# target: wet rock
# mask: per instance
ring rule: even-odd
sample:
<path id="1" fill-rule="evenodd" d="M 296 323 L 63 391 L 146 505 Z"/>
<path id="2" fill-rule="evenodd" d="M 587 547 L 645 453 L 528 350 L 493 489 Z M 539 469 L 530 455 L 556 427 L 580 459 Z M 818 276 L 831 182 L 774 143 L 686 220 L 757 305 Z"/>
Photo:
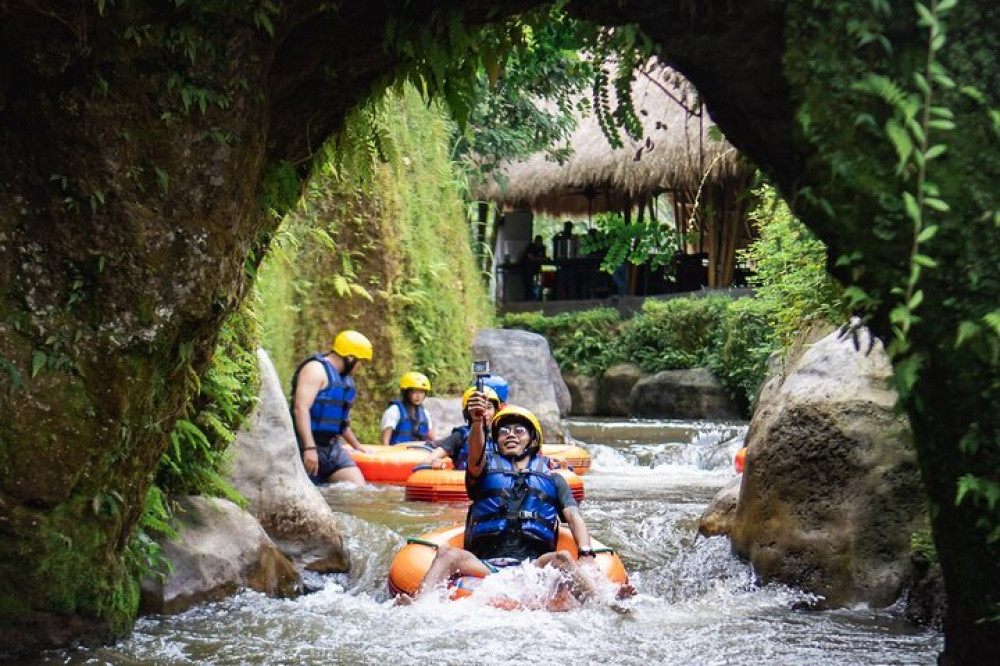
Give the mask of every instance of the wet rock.
<path id="1" fill-rule="evenodd" d="M 738 504 L 740 488 L 742 481 L 742 475 L 738 475 L 729 481 L 715 496 L 699 519 L 698 530 L 701 535 L 708 537 L 722 535 L 726 535 L 730 533 Z"/>
<path id="2" fill-rule="evenodd" d="M 595 377 L 568 374 L 563 376 L 571 396 L 571 414 L 589 416 L 598 414 L 598 401 L 599 379 Z"/>
<path id="3" fill-rule="evenodd" d="M 307 569 L 323 573 L 348 571 L 349 560 L 334 513 L 318 490 L 307 477 L 298 451 L 287 400 L 282 391 L 276 371 L 265 351 L 258 350 L 261 373 L 261 386 L 258 404 L 231 447 L 234 457 L 228 480 L 248 501 L 248 510 L 285 554 Z"/>
<path id="4" fill-rule="evenodd" d="M 473 345 L 474 358 L 489 361 L 491 373 L 504 377 L 509 383 L 508 402 L 530 409 L 539 418 L 547 442 L 563 441 L 567 434 L 560 417 L 569 412 L 571 399 L 569 391 L 552 356 L 548 343 L 543 336 L 525 331 L 505 329 L 486 329 L 478 333 Z"/>
<path id="5" fill-rule="evenodd" d="M 883 607 L 896 601 L 910 576 L 910 535 L 920 527 L 925 495 L 916 465 L 909 422 L 893 410 L 897 397 L 888 383 L 892 370 L 879 343 L 866 355 L 867 339 L 857 352 L 850 340 L 839 340 L 835 332 L 789 356 L 784 375 L 766 383 L 746 437 L 748 451 L 745 474 L 731 535 L 736 552 L 750 561 L 763 582 L 775 581 L 798 586 L 824 597 L 826 605 L 839 606 L 860 602 Z"/>
<path id="6" fill-rule="evenodd" d="M 906 595 L 904 614 L 907 619 L 918 625 L 935 629 L 942 629 L 947 606 L 947 601 L 943 577 L 939 563 L 930 561 L 919 553 L 915 553 L 912 557 L 914 580 Z"/>
<path id="7" fill-rule="evenodd" d="M 598 414 L 606 416 L 629 416 L 629 395 L 635 384 L 643 378 L 644 374 L 638 366 L 628 363 L 612 365 L 602 375 L 599 380 L 598 403 Z"/>
<path id="8" fill-rule="evenodd" d="M 631 390 L 628 399 L 628 411 L 631 416 L 657 418 L 733 420 L 743 417 L 739 405 L 732 400 L 716 377 L 706 368 L 687 369 L 662 371 L 638 380 Z"/>
<path id="9" fill-rule="evenodd" d="M 143 613 L 178 613 L 198 603 L 225 598 L 242 589 L 252 589 L 272 596 L 287 597 L 301 592 L 301 580 L 294 566 L 278 549 L 253 517 L 228 500 L 196 496 L 180 498 L 178 538 L 164 539 L 159 543 L 172 568 L 163 580 L 148 578 L 142 582 L 140 607 Z"/>

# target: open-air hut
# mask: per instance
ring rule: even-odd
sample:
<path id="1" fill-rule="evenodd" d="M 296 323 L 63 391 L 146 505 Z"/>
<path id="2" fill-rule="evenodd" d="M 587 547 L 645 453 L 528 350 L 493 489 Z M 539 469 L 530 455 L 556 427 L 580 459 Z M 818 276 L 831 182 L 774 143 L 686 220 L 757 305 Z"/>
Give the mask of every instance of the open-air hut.
<path id="1" fill-rule="evenodd" d="M 562 165 L 539 152 L 527 159 L 502 165 L 498 174 L 473 189 L 476 198 L 494 203 L 500 211 L 529 211 L 557 216 L 585 216 L 607 211 L 620 212 L 626 217 L 655 215 L 654 201 L 659 197 L 668 197 L 682 253 L 707 262 L 706 287 L 725 287 L 734 284 L 735 252 L 754 236 L 746 216 L 746 195 L 752 172 L 733 147 L 722 138 L 691 85 L 676 72 L 661 65 L 654 64 L 637 72 L 632 89 L 632 103 L 643 125 L 644 136 L 636 141 L 620 132 L 624 147 L 612 149 L 593 113 L 580 117 L 569 142 L 574 152 Z"/>

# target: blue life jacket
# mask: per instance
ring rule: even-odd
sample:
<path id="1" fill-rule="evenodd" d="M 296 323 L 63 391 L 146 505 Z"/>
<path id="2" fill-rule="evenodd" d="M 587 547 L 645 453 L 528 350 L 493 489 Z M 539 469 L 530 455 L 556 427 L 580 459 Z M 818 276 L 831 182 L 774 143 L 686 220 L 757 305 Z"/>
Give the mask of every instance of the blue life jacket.
<path id="1" fill-rule="evenodd" d="M 392 445 L 412 441 L 427 441 L 429 432 L 429 421 L 426 411 L 422 405 L 416 407 L 416 422 L 412 421 L 405 404 L 402 400 L 390 401 L 390 405 L 395 405 L 400 411 L 400 419 L 392 433 L 388 444 Z"/>
<path id="2" fill-rule="evenodd" d="M 454 470 L 466 470 L 468 465 L 469 437 L 470 428 L 468 424 L 453 428 L 452 433 L 456 433 L 460 434 L 462 441 L 462 445 L 453 457 Z"/>
<path id="3" fill-rule="evenodd" d="M 470 426 L 467 424 L 452 429 L 452 433 L 459 433 L 462 439 L 462 444 L 453 457 L 454 470 L 465 470 L 468 466 L 469 440 Z M 489 434 L 485 434 L 485 450 L 490 451 L 494 450 L 493 442 Z"/>
<path id="4" fill-rule="evenodd" d="M 542 543 L 547 552 L 555 551 L 558 540 L 559 513 L 557 486 L 547 458 L 535 454 L 525 470 L 519 472 L 511 461 L 488 450 L 487 466 L 470 494 L 472 501 L 468 515 L 465 536 L 465 548 L 475 553 L 477 543 L 497 537 L 505 533 L 520 532 L 527 538 Z"/>
<path id="5" fill-rule="evenodd" d="M 292 383 L 292 395 L 294 400 L 299 373 L 306 363 L 317 360 L 322 364 L 327 375 L 328 385 L 319 391 L 310 409 L 311 430 L 318 446 L 328 446 L 349 426 L 350 409 L 356 395 L 355 383 L 352 377 L 342 377 L 330 361 L 323 354 L 315 354 L 301 363 L 294 373 Z"/>

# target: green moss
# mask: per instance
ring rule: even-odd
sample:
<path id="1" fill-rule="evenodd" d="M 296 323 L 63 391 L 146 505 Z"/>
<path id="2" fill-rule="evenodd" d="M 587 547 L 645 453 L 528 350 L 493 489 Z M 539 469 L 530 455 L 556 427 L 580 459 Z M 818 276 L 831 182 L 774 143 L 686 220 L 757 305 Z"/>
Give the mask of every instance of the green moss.
<path id="1" fill-rule="evenodd" d="M 269 163 L 264 169 L 262 203 L 265 209 L 272 211 L 280 217 L 288 213 L 299 200 L 301 192 L 301 184 L 298 176 L 291 164 L 286 161 Z"/>
<path id="2" fill-rule="evenodd" d="M 464 181 L 451 162 L 448 147 L 453 127 L 437 104 L 427 105 L 411 88 L 402 93 L 391 93 L 349 116 L 342 133 L 330 144 L 309 185 L 302 205 L 285 219 L 258 274 L 257 284 L 263 303 L 261 310 L 262 338 L 287 391 L 295 364 L 310 353 L 328 349 L 337 330 L 350 327 L 362 332 L 373 341 L 375 359 L 362 370 L 352 424 L 363 441 L 372 441 L 378 435 L 378 421 L 387 401 L 397 396 L 399 375 L 412 368 L 429 375 L 436 395 L 460 390 L 467 382 L 473 336 L 492 322 L 492 307 L 471 249 L 470 229 L 462 196 Z"/>

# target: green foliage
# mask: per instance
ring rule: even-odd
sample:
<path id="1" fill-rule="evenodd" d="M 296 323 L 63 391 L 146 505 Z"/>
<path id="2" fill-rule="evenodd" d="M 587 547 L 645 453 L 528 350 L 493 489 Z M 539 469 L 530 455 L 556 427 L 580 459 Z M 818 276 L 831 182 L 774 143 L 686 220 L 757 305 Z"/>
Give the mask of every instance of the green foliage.
<path id="1" fill-rule="evenodd" d="M 827 269 L 827 248 L 809 229 L 793 216 L 787 205 L 772 186 L 764 184 L 753 192 L 757 202 L 750 214 L 759 231 L 759 237 L 738 255 L 755 267 L 749 280 L 757 298 L 772 315 L 772 323 L 781 346 L 786 349 L 790 346 L 799 330 L 814 321 L 823 321 L 838 325 L 847 320 L 848 314 L 843 303 L 842 288 L 830 276 Z"/>
<path id="2" fill-rule="evenodd" d="M 642 138 L 643 126 L 632 101 L 631 89 L 636 69 L 647 62 L 653 53 L 653 43 L 632 23 L 610 29 L 568 17 L 563 8 L 568 3 L 562 0 L 471 30 L 452 14 L 436 11 L 418 25 L 392 21 L 386 26 L 386 45 L 404 60 L 401 76 L 425 96 L 442 98 L 461 129 L 453 152 L 470 175 L 481 178 L 495 171 L 499 163 L 544 151 L 552 160 L 563 161 L 572 149 L 562 144 L 576 127 L 575 112 L 591 107 L 611 147 L 622 147 L 621 131 L 636 142 Z M 589 103 L 582 94 L 589 85 L 592 94 Z"/>
<path id="3" fill-rule="evenodd" d="M 235 434 L 255 404 L 259 380 L 256 353 L 257 324 L 250 312 L 249 304 L 224 322 L 211 363 L 201 380 L 199 394 L 188 406 L 170 434 L 170 445 L 159 462 L 155 484 L 165 495 L 200 494 L 225 497 L 241 505 L 245 502 L 223 477 L 227 459 L 226 449 L 235 438 Z M 155 511 L 155 505 L 151 507 L 147 500 L 147 509 Z"/>
<path id="4" fill-rule="evenodd" d="M 624 324 L 617 310 L 610 308 L 599 308 L 577 313 L 565 313 L 549 317 L 540 313 L 508 313 L 501 319 L 501 327 L 506 328 L 526 330 L 545 336 L 558 365 L 563 371 L 588 376 L 599 375 L 608 367 L 619 360 L 618 337 Z"/>
<path id="5" fill-rule="evenodd" d="M 570 150 L 563 143 L 576 127 L 575 110 L 585 103 L 581 94 L 594 78 L 593 63 L 579 55 L 581 23 L 568 18 L 558 5 L 519 17 L 513 24 L 524 37 L 513 42 L 500 61 L 489 62 L 478 72 L 474 100 L 466 130 L 456 135 L 454 155 L 471 176 L 482 177 L 493 172 L 501 162 L 525 157 L 544 150 L 551 160 L 562 161 Z"/>
<path id="6" fill-rule="evenodd" d="M 893 336 L 886 349 L 895 361 L 895 385 L 902 395 L 907 395 L 916 381 L 923 359 L 919 353 L 910 353 L 909 333 L 912 326 L 921 321 L 916 312 L 923 300 L 923 291 L 918 288 L 921 271 L 936 268 L 937 262 L 921 248 L 937 234 L 938 228 L 932 217 L 948 212 L 951 208 L 941 197 L 939 187 L 928 179 L 928 166 L 931 161 L 942 157 L 947 151 L 945 143 L 932 143 L 932 134 L 951 131 L 955 127 L 954 114 L 949 108 L 935 104 L 938 91 L 953 89 L 956 84 L 940 63 L 939 52 L 945 43 L 945 32 L 942 20 L 956 4 L 953 0 L 933 1 L 928 6 L 920 2 L 915 3 L 920 26 L 928 30 L 925 60 L 913 73 L 913 91 L 905 91 L 889 77 L 878 73 L 871 73 L 856 85 L 856 89 L 878 97 L 892 109 L 892 116 L 885 122 L 884 131 L 897 155 L 896 174 L 906 186 L 902 191 L 902 209 L 912 226 L 912 240 L 909 252 L 909 276 L 905 285 L 899 285 L 891 291 L 896 301 L 889 314 Z M 863 299 L 858 299 L 859 304 L 867 305 Z"/>
<path id="7" fill-rule="evenodd" d="M 142 513 L 132 535 L 124 557 L 125 564 L 134 579 L 138 581 L 148 576 L 164 581 L 171 569 L 171 564 L 166 558 L 157 540 L 158 537 L 175 538 L 177 533 L 173 525 L 173 510 L 167 497 L 159 487 L 152 485 L 147 492 Z"/>
<path id="8" fill-rule="evenodd" d="M 594 56 L 596 71 L 592 87 L 593 109 L 599 125 L 610 146 L 616 149 L 624 146 L 621 136 L 621 130 L 633 141 L 640 141 L 644 132 L 643 127 L 632 101 L 631 89 L 636 70 L 647 62 L 653 53 L 653 45 L 635 25 L 622 25 L 612 29 L 594 28 L 587 36 L 585 49 Z"/>
<path id="9" fill-rule="evenodd" d="M 629 320 L 623 320 L 615 309 L 603 308 L 548 317 L 541 313 L 508 313 L 501 319 L 501 327 L 533 331 L 546 337 L 561 371 L 588 376 L 598 376 L 612 365 L 625 362 L 636 363 L 644 372 L 654 373 L 662 370 L 707 367 L 716 375 L 733 398 L 745 407 L 751 405 L 765 376 L 767 359 L 777 347 L 776 336 L 770 322 L 773 316 L 770 304 L 752 299 L 731 300 L 724 297 L 676 298 L 665 300 L 646 300 L 642 311 Z"/>
<path id="10" fill-rule="evenodd" d="M 282 217 L 293 208 L 300 198 L 300 181 L 292 165 L 283 161 L 267 165 L 263 179 L 263 205 L 270 213 Z"/>
<path id="11" fill-rule="evenodd" d="M 636 218 L 627 223 L 621 213 L 602 213 L 594 216 L 594 226 L 597 230 L 597 234 L 584 236 L 580 239 L 582 252 L 587 255 L 596 252 L 605 254 L 600 268 L 608 273 L 612 273 L 626 261 L 639 265 L 647 265 L 652 269 L 671 264 L 677 249 L 677 237 L 671 225 L 647 218 L 641 219 Z"/>
<path id="12" fill-rule="evenodd" d="M 242 506 L 246 502 L 224 477 L 228 461 L 227 448 L 234 441 L 236 432 L 256 403 L 259 380 L 256 354 L 258 326 L 251 312 L 253 304 L 248 301 L 242 309 L 227 319 L 219 333 L 216 349 L 208 369 L 200 381 L 191 373 L 190 380 L 198 389 L 197 397 L 189 404 L 169 435 L 170 445 L 159 461 L 154 483 L 147 492 L 142 511 L 125 552 L 123 562 L 131 578 L 137 581 L 147 575 L 161 578 L 169 572 L 170 566 L 157 542 L 157 538 L 177 536 L 172 526 L 173 508 L 169 498 L 174 495 L 197 494 L 224 497 Z M 94 511 L 117 510 L 116 498 L 94 498 Z"/>
<path id="13" fill-rule="evenodd" d="M 929 522 L 923 528 L 918 531 L 911 534 L 910 543 L 910 549 L 913 554 L 929 563 L 937 563 L 939 560 L 938 552 L 934 543 L 933 536 Z"/>
<path id="14" fill-rule="evenodd" d="M 692 368 L 705 364 L 716 331 L 722 323 L 726 309 L 731 301 L 724 297 L 678 298 L 645 301 L 642 312 L 627 322 L 621 333 L 621 356 L 639 366 L 643 371 L 652 373 L 664 370 Z"/>
<path id="15" fill-rule="evenodd" d="M 346 326 L 361 331 L 373 341 L 374 358 L 359 378 L 359 394 L 352 416 L 352 428 L 365 442 L 377 437 L 379 417 L 387 401 L 397 396 L 399 376 L 411 368 L 428 374 L 437 396 L 466 386 L 473 335 L 492 321 L 492 311 L 480 273 L 476 269 L 462 196 L 467 183 L 450 158 L 449 145 L 455 129 L 437 103 L 425 104 L 414 89 L 405 87 L 361 107 L 348 118 L 341 133 L 323 149 L 301 203 L 284 220 L 255 282 L 262 298 L 262 340 L 287 388 L 296 363 L 311 352 L 328 349 L 335 332 Z"/>
<path id="16" fill-rule="evenodd" d="M 742 405 L 746 413 L 752 408 L 762 382 L 766 376 L 768 357 L 779 348 L 778 335 L 772 323 L 775 313 L 772 304 L 759 299 L 743 298 L 731 302 L 726 310 L 707 354 L 707 366 L 722 383 L 731 397 Z"/>

